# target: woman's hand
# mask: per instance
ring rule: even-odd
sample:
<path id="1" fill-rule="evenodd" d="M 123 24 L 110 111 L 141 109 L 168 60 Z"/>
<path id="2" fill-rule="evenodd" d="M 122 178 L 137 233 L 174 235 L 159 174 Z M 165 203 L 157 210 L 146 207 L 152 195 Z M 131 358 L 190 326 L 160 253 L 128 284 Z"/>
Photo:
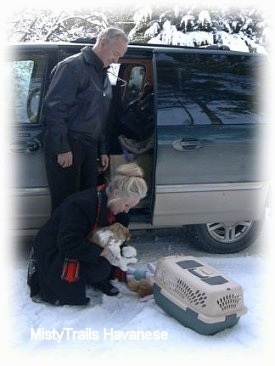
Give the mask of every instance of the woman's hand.
<path id="1" fill-rule="evenodd" d="M 108 245 L 104 247 L 100 255 L 101 256 L 105 257 L 107 260 L 108 258 L 111 253 L 111 251 L 109 247 L 108 246 Z"/>

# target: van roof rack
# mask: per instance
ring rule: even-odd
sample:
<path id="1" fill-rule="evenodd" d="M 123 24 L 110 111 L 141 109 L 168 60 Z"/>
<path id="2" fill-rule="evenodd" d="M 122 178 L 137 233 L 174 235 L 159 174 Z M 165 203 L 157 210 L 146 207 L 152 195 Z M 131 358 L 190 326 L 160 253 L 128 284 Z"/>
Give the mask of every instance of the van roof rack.
<path id="1" fill-rule="evenodd" d="M 192 49 L 197 48 L 201 49 L 201 48 L 205 49 L 216 50 L 226 50 L 230 51 L 229 47 L 225 45 L 218 45 L 218 44 L 199 46 L 185 46 L 166 44 L 145 43 L 141 42 L 129 42 L 129 45 L 134 46 L 141 46 L 151 48 L 149 47 L 170 48 L 179 48 Z M 97 41 L 95 37 L 93 38 L 80 38 L 70 41 L 71 43 L 88 44 L 93 44 Z"/>
<path id="2" fill-rule="evenodd" d="M 230 51 L 230 47 L 226 45 L 222 45 L 214 44 L 213 45 L 201 46 L 200 48 L 210 49 L 211 50 L 225 50 Z"/>

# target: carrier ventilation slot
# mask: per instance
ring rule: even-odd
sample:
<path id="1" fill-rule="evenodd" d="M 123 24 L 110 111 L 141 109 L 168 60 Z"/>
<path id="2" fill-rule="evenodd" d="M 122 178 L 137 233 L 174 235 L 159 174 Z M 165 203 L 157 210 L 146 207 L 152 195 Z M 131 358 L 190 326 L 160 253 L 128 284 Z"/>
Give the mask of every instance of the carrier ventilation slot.
<path id="1" fill-rule="evenodd" d="M 218 299 L 217 298 L 217 303 L 221 309 L 223 311 L 227 311 L 233 309 L 233 310 L 238 308 L 238 305 L 241 300 L 242 302 L 242 297 L 240 294 L 232 293 L 230 294 L 228 294 Z"/>
<path id="2" fill-rule="evenodd" d="M 165 271 L 160 271 L 157 275 L 158 278 L 162 284 L 163 287 L 170 290 L 171 293 L 175 293 L 184 303 L 188 302 L 189 304 L 193 304 L 197 306 L 206 307 L 206 303 L 207 297 L 206 293 L 199 290 L 198 289 L 194 290 L 185 282 L 181 279 L 176 276 L 170 275 L 172 274 Z"/>

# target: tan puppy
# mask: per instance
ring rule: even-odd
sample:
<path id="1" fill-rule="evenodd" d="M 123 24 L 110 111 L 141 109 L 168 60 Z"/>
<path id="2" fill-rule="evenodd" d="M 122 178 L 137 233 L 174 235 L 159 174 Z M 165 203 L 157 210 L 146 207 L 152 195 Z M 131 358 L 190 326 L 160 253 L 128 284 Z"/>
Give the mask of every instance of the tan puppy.
<path id="1" fill-rule="evenodd" d="M 114 223 L 112 225 L 97 229 L 97 230 L 89 234 L 88 238 L 91 242 L 95 243 L 103 248 L 108 245 L 110 250 L 110 254 L 107 258 L 112 265 L 119 267 L 122 271 L 126 271 L 129 264 L 133 264 L 137 262 L 137 257 L 136 259 L 137 252 L 135 248 L 129 245 L 122 246 L 130 239 L 130 233 L 128 228 L 119 223 Z"/>
<path id="2" fill-rule="evenodd" d="M 95 231 L 90 233 L 88 237 L 88 239 L 97 244 L 103 248 L 110 243 L 112 242 L 110 241 L 115 241 L 119 243 L 119 246 L 126 242 L 130 239 L 130 232 L 128 228 L 119 223 L 114 223 L 112 225 L 100 228 Z"/>

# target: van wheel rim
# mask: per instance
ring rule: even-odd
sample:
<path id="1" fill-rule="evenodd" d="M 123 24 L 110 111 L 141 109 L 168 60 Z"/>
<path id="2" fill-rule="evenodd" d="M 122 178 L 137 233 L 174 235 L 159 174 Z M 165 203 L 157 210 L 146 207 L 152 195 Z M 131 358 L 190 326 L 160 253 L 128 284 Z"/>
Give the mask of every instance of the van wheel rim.
<path id="1" fill-rule="evenodd" d="M 207 230 L 210 236 L 215 240 L 222 243 L 231 243 L 236 242 L 240 240 L 246 236 L 251 229 L 253 225 L 253 221 L 243 221 L 236 223 L 232 224 L 220 223 L 212 223 L 206 224 Z"/>

